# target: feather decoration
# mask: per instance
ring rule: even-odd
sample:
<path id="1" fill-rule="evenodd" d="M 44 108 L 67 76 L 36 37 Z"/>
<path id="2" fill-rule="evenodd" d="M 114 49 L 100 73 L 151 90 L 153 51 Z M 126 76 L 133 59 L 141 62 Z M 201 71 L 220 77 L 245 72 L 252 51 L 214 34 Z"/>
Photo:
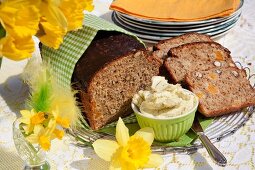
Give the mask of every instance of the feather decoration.
<path id="1" fill-rule="evenodd" d="M 26 67 L 22 76 L 24 81 L 30 86 L 30 95 L 27 101 L 27 106 L 28 104 L 29 109 L 33 109 L 37 112 L 41 111 L 42 112 L 48 112 L 51 106 L 51 104 L 53 97 L 53 81 L 52 76 L 50 72 L 50 70 L 47 65 L 43 63 L 39 63 L 39 61 L 34 58 L 32 58 L 28 63 Z"/>
<path id="2" fill-rule="evenodd" d="M 80 110 L 77 105 L 75 96 L 76 92 L 71 90 L 71 88 L 62 87 L 57 83 L 53 72 L 50 67 L 49 63 L 42 62 L 37 59 L 32 58 L 28 63 L 22 75 L 23 80 L 29 85 L 31 90 L 29 98 L 27 102 L 29 109 L 33 109 L 37 112 L 41 111 L 42 112 L 52 113 L 57 109 L 61 117 L 69 120 L 71 126 L 74 127 L 79 123 L 78 119 L 82 118 Z"/>

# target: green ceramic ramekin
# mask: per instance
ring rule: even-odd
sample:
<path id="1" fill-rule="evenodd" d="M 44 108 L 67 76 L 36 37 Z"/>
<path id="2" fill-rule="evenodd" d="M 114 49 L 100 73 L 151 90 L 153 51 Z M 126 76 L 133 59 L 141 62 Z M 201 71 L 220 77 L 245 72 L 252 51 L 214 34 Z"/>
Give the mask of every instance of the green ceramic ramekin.
<path id="1" fill-rule="evenodd" d="M 195 97 L 196 99 L 194 106 L 190 111 L 184 114 L 178 116 L 166 118 L 154 118 L 148 117 L 139 112 L 139 108 L 133 103 L 132 102 L 131 106 L 136 116 L 138 123 L 141 128 L 145 127 L 149 127 L 153 128 L 155 135 L 155 140 L 163 142 L 167 142 L 172 141 L 177 139 L 186 133 L 191 127 L 194 120 L 196 109 L 197 111 L 198 104 L 199 102 L 197 97 Z M 195 94 L 187 90 L 184 90 L 193 95 L 195 95 Z"/>

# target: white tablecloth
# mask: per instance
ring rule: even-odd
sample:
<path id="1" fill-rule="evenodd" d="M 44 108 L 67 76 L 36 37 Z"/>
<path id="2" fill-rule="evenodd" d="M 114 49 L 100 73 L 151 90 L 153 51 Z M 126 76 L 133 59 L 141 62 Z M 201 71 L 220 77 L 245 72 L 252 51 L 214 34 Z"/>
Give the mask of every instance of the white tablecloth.
<path id="1" fill-rule="evenodd" d="M 208 155 L 205 149 L 199 149 L 197 153 L 191 155 L 181 154 L 170 154 L 164 156 L 164 162 L 159 169 L 184 169 L 204 169 L 208 170 L 213 169 L 237 169 L 244 170 L 255 169 L 255 116 L 252 116 L 247 123 L 234 134 L 215 144 L 218 149 L 225 155 L 228 161 L 228 165 L 224 168 L 214 164 Z M 12 170 L 21 169 L 23 165 L 23 161 L 19 158 L 14 145 L 12 137 L 12 123 L 22 107 L 22 104 L 27 95 L 27 87 L 19 80 L 19 75 L 22 71 L 27 61 L 15 62 L 5 59 L 4 58 L 0 72 L 0 157 L 0 170 Z M 235 61 L 240 61 L 244 66 L 248 66 L 255 74 L 255 14 L 254 10 L 255 4 L 255 0 L 245 0 L 241 18 L 237 25 L 225 36 L 218 40 L 221 44 L 230 50 Z M 84 149 L 73 145 L 68 137 L 66 137 L 61 141 L 55 140 L 52 145 L 51 151 L 48 154 L 48 160 L 50 163 L 52 169 L 89 169 L 93 170 L 100 169 L 100 170 L 107 169 L 108 164 L 96 156 L 91 148 Z M 111 22 L 111 13 L 108 9 L 111 2 L 110 0 L 94 0 L 95 9 L 92 13 L 105 19 Z"/>

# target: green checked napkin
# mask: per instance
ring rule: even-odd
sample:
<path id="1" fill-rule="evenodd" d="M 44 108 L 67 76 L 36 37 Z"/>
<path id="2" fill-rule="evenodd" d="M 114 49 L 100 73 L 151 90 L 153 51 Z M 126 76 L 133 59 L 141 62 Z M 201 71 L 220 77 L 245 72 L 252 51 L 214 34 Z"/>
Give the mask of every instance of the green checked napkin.
<path id="1" fill-rule="evenodd" d="M 56 73 L 57 82 L 61 85 L 65 87 L 71 87 L 71 80 L 74 69 L 77 62 L 88 47 L 96 35 L 99 30 L 110 31 L 116 31 L 124 33 L 135 37 L 142 43 L 137 37 L 123 29 L 115 25 L 93 15 L 86 14 L 83 28 L 76 31 L 69 32 L 65 37 L 63 42 L 58 50 L 53 49 L 46 46 L 42 45 L 41 52 L 42 57 L 44 60 L 48 60 L 52 67 L 54 72 Z M 172 142 L 168 143 L 157 143 L 157 144 L 169 146 L 186 146 L 190 144 L 196 137 L 196 136 L 191 130 L 184 135 L 177 141 Z M 139 125 L 137 124 L 135 116 L 131 115 L 123 119 L 130 131 L 130 134 L 132 134 L 139 129 Z M 105 132 L 115 134 L 115 130 L 116 122 L 114 122 L 99 130 L 102 132 Z M 201 119 L 201 121 L 203 128 L 207 127 L 211 122 L 211 120 L 205 120 Z M 81 120 L 82 128 L 85 130 L 90 128 L 85 120 Z"/>
<path id="2" fill-rule="evenodd" d="M 50 59 L 49 60 L 54 72 L 56 73 L 57 78 L 57 82 L 61 85 L 66 87 L 70 87 L 71 81 L 72 76 L 75 65 L 79 59 L 88 47 L 96 35 L 99 30 L 110 31 L 116 31 L 131 35 L 135 37 L 142 43 L 137 37 L 123 29 L 98 17 L 86 13 L 84 22 L 85 24 L 82 29 L 75 31 L 69 32 L 64 38 L 63 42 L 58 50 L 53 49 L 43 45 L 41 51 L 42 58 L 46 60 Z"/>

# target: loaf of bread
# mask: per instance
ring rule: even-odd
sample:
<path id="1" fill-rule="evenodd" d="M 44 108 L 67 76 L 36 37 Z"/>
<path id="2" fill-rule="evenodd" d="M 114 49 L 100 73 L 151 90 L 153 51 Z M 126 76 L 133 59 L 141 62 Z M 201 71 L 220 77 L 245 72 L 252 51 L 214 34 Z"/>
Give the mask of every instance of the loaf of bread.
<path id="1" fill-rule="evenodd" d="M 176 37 L 164 40 L 161 41 L 157 43 L 154 47 L 154 56 L 160 58 L 158 59 L 164 60 L 167 56 L 167 54 L 170 49 L 184 44 L 196 42 L 211 42 L 212 40 L 209 36 L 205 34 L 193 33 L 187 33 Z"/>
<path id="2" fill-rule="evenodd" d="M 159 74 L 159 65 L 154 60 L 150 60 L 143 44 L 133 37 L 121 33 L 107 32 L 99 32 L 78 62 L 75 67 L 73 75 L 73 81 L 76 87 L 79 91 L 80 98 L 85 115 L 91 127 L 96 130 L 113 121 L 118 119 L 118 117 L 122 117 L 132 113 L 131 105 L 130 105 L 133 95 L 140 90 L 150 86 L 152 77 Z"/>
<path id="3" fill-rule="evenodd" d="M 198 109 L 200 113 L 201 113 L 207 117 L 212 117 L 221 115 L 240 110 L 242 108 L 249 106 L 255 105 L 255 90 L 250 84 L 249 80 L 247 80 L 245 70 L 238 69 L 237 67 L 232 67 L 222 68 L 218 67 L 204 71 L 195 71 L 191 72 L 186 75 L 185 80 L 190 90 L 196 94 L 199 98 L 199 105 Z"/>
<path id="4" fill-rule="evenodd" d="M 232 59 L 230 55 L 230 51 L 225 48 L 219 44 L 215 42 L 194 42 L 196 43 L 191 43 L 182 45 L 177 47 L 171 48 L 168 55 L 171 56 L 164 61 L 164 65 L 166 68 L 170 76 L 172 81 L 175 83 L 182 83 L 187 73 L 190 72 L 198 70 L 205 70 L 216 67 L 222 68 L 223 67 L 228 67 L 230 66 L 235 67 L 235 64 Z"/>

